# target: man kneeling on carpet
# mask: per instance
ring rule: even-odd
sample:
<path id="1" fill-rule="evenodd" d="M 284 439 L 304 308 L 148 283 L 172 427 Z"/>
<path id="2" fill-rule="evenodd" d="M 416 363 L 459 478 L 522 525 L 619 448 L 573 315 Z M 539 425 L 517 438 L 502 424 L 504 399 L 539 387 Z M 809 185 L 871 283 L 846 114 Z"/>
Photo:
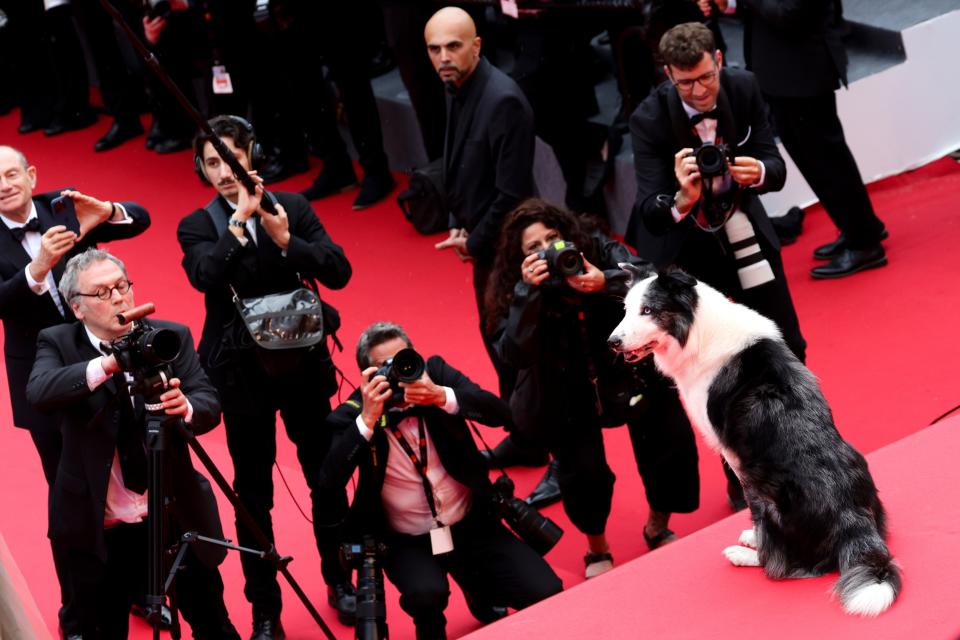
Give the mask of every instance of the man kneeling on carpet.
<path id="1" fill-rule="evenodd" d="M 348 528 L 359 534 L 372 534 L 388 548 L 382 565 L 388 578 L 399 590 L 401 608 L 413 617 L 418 639 L 446 638 L 444 613 L 450 594 L 448 572 L 463 589 L 472 613 L 485 623 L 505 614 L 499 607 L 523 608 L 562 591 L 562 582 L 542 557 L 527 544 L 511 534 L 492 511 L 492 487 L 485 462 L 470 433 L 467 419 L 490 425 L 501 425 L 510 418 L 507 405 L 435 355 L 425 361 L 413 351 L 410 339 L 399 325 L 379 321 L 365 330 L 357 345 L 357 361 L 362 373 L 362 386 L 327 418 L 336 438 L 323 466 L 322 483 L 332 487 L 344 487 L 359 466 L 360 474 Z"/>
<path id="2" fill-rule="evenodd" d="M 67 551 L 72 592 L 84 638 L 127 638 L 130 605 L 147 583 L 148 531 L 147 459 L 144 442 L 146 419 L 143 395 L 129 392 L 129 373 L 121 369 L 119 357 L 102 346 L 130 333 L 132 323 L 121 324 L 118 316 L 134 308 L 133 285 L 122 262 L 104 250 L 90 249 L 70 259 L 60 280 L 59 293 L 80 323 L 60 324 L 43 330 L 38 337 L 37 356 L 26 390 L 27 399 L 40 410 L 57 415 L 63 437 L 63 448 L 50 501 L 50 538 Z M 223 602 L 223 583 L 217 567 L 227 554 L 222 548 L 209 546 L 190 547 L 176 581 L 179 607 L 197 639 L 240 640 Z M 216 426 L 221 412 L 216 392 L 203 372 L 187 326 L 151 319 L 143 324 L 175 333 L 181 348 L 170 364 L 173 376 L 159 399 L 164 415 L 181 417 L 195 433 L 205 433 Z M 193 531 L 215 538 L 223 537 L 215 499 L 208 481 L 194 470 L 184 440 L 169 430 L 163 458 L 168 482 L 164 488 L 174 523 L 180 532 Z"/>

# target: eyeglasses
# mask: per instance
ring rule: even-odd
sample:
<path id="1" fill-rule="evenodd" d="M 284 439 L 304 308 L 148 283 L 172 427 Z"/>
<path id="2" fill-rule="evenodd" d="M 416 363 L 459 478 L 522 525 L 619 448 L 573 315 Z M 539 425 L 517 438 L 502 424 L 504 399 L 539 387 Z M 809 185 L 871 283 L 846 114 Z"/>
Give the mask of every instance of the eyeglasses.
<path id="1" fill-rule="evenodd" d="M 714 70 L 701 75 L 696 78 L 690 79 L 673 80 L 673 84 L 680 90 L 686 92 L 691 91 L 696 83 L 698 83 L 705 88 L 714 85 L 718 78 L 719 74 L 719 70 Z"/>
<path id="2" fill-rule="evenodd" d="M 133 285 L 133 282 L 128 280 L 121 280 L 112 286 L 102 286 L 92 293 L 76 293 L 77 296 L 90 297 L 95 297 L 104 300 L 109 300 L 112 296 L 113 291 L 116 290 L 121 296 L 126 294 Z"/>

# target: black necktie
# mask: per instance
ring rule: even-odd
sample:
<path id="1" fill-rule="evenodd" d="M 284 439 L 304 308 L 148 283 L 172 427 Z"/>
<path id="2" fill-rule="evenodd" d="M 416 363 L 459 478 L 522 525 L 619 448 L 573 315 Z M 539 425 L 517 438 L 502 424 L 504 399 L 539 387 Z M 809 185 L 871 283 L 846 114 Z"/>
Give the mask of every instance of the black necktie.
<path id="1" fill-rule="evenodd" d="M 27 232 L 33 231 L 36 232 L 40 230 L 40 222 L 38 218 L 34 217 L 28 221 L 23 226 L 11 228 L 10 230 L 15 239 L 19 242 L 22 242 Z"/>
<path id="2" fill-rule="evenodd" d="M 138 424 L 132 405 L 126 380 L 122 371 L 113 375 L 113 379 L 117 387 L 117 399 L 120 416 L 117 438 L 117 444 L 118 456 L 125 486 L 132 491 L 142 494 L 147 490 L 147 460 L 144 444 L 142 427 Z"/>
<path id="3" fill-rule="evenodd" d="M 709 111 L 698 113 L 690 117 L 691 126 L 695 126 L 703 120 L 708 119 L 718 120 L 719 114 L 718 109 L 715 108 Z"/>

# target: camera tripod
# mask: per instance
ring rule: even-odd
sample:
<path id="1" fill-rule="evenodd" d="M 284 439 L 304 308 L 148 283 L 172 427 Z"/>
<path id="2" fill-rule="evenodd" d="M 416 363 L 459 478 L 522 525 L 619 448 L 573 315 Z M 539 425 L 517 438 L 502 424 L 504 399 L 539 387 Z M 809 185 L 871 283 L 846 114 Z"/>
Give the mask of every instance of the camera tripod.
<path id="1" fill-rule="evenodd" d="M 164 415 L 160 395 L 169 388 L 168 381 L 174 376 L 170 366 L 165 363 L 147 370 L 136 369 L 133 373 L 135 382 L 129 391 L 143 396 L 147 412 L 146 429 L 148 492 L 148 545 L 149 549 L 148 588 L 146 599 L 146 618 L 153 628 L 153 639 L 159 640 L 162 607 L 167 593 L 171 592 L 172 637 L 177 640 L 181 637 L 175 590 L 171 591 L 174 579 L 191 544 L 205 543 L 256 555 L 272 564 L 285 578 L 328 640 L 336 640 L 331 631 L 289 570 L 288 565 L 292 560 L 292 556 L 281 556 L 273 543 L 269 541 L 182 418 Z M 252 534 L 263 551 L 239 546 L 226 540 L 206 537 L 193 530 L 183 534 L 167 553 L 176 554 L 168 574 L 164 577 L 164 541 L 166 517 L 164 510 L 164 452 L 168 447 L 171 429 L 175 429 L 200 461 L 234 508 L 238 519 Z"/>

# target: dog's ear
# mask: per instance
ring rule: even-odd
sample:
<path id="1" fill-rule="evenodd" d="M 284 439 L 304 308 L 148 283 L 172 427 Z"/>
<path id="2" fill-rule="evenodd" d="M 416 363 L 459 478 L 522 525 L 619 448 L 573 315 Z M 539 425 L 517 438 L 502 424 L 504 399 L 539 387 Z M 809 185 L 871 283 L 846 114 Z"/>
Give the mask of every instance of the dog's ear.
<path id="1" fill-rule="evenodd" d="M 628 274 L 627 286 L 631 286 L 637 282 L 646 278 L 655 273 L 651 264 L 645 262 L 637 264 L 633 263 L 622 262 L 617 265 Z"/>
<path id="2" fill-rule="evenodd" d="M 694 288 L 697 283 L 696 278 L 677 268 L 669 268 L 658 273 L 658 283 L 662 285 L 666 290 L 677 292 Z"/>

